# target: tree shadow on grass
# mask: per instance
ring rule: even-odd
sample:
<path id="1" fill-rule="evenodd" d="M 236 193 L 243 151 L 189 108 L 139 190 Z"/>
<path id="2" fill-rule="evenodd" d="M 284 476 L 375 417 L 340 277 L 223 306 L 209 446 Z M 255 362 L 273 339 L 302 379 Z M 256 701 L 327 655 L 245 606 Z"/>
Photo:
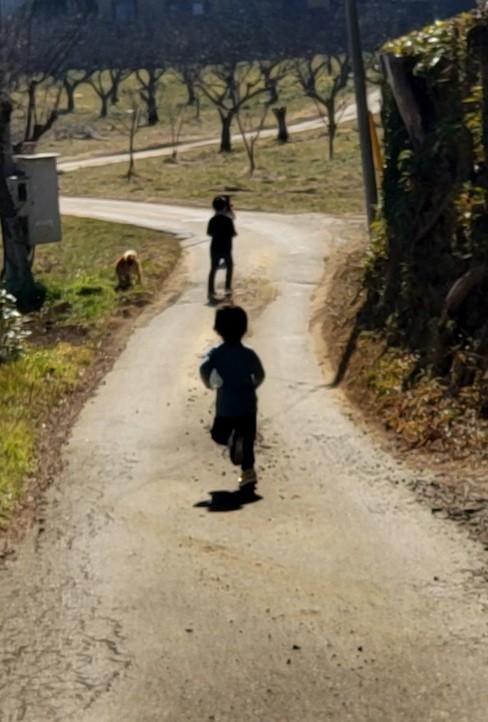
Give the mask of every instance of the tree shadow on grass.
<path id="1" fill-rule="evenodd" d="M 262 500 L 262 497 L 256 493 L 253 488 L 248 490 L 239 490 L 231 492 L 222 490 L 209 492 L 211 498 L 194 504 L 194 508 L 205 508 L 210 512 L 228 512 L 240 510 L 245 506 Z"/>

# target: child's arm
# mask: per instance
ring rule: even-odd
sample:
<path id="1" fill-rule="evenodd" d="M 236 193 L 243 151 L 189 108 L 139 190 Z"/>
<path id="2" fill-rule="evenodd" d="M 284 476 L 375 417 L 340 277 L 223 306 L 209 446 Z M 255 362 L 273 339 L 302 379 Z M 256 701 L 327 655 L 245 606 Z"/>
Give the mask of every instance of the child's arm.
<path id="1" fill-rule="evenodd" d="M 251 376 L 253 381 L 256 388 L 261 385 L 264 380 L 265 376 L 265 372 L 261 362 L 258 356 L 254 353 L 253 366 Z"/>
<path id="2" fill-rule="evenodd" d="M 212 350 L 210 350 L 205 357 L 199 368 L 200 376 L 204 384 L 207 388 L 211 388 L 210 381 L 210 376 L 213 366 L 211 358 Z"/>
<path id="3" fill-rule="evenodd" d="M 201 378 L 205 386 L 210 389 L 216 389 L 222 387 L 223 381 L 215 367 L 213 360 L 213 353 L 214 349 L 211 349 L 205 357 L 199 369 Z"/>

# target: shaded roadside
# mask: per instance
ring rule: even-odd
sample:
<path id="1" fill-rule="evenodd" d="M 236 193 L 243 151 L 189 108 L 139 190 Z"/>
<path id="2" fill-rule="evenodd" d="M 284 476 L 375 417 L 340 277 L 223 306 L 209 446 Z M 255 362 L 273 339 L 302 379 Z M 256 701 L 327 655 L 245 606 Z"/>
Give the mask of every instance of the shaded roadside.
<path id="1" fill-rule="evenodd" d="M 487 466 L 477 453 L 474 435 L 463 438 L 463 450 L 457 459 L 435 437 L 431 443 L 420 445 L 411 432 L 410 426 L 392 428 L 390 420 L 392 414 L 403 412 L 400 393 L 394 407 L 385 407 L 373 386 L 368 384 L 368 377 L 373 366 L 383 361 L 384 347 L 368 339 L 367 344 L 359 344 L 358 314 L 363 300 L 360 290 L 367 240 L 364 233 L 362 221 L 342 225 L 342 236 L 345 243 L 328 258 L 321 286 L 315 297 L 312 325 L 322 366 L 327 382 L 339 387 L 345 395 L 349 412 L 356 422 L 370 433 L 390 453 L 408 463 L 415 470 L 419 471 L 418 478 L 409 478 L 404 481 L 421 503 L 427 505 L 435 517 L 452 520 L 466 528 L 471 536 L 478 541 L 488 550 L 488 507 Z M 423 473 L 427 468 L 433 472 L 430 479 Z M 432 400 L 426 397 L 424 403 L 429 406 Z M 419 391 L 418 405 L 424 401 Z M 415 391 L 408 389 L 409 400 Z"/>

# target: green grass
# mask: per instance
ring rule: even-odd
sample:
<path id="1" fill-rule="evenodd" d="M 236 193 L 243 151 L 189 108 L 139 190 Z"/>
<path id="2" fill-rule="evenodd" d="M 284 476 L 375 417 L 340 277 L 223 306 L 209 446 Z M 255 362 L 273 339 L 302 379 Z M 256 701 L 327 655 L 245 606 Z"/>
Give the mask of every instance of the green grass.
<path id="1" fill-rule="evenodd" d="M 113 313 L 120 313 L 128 301 L 138 305 L 149 303 L 154 293 L 174 265 L 179 255 L 179 246 L 172 237 L 158 232 L 126 225 L 106 223 L 89 219 L 63 218 L 64 239 L 61 243 L 38 248 L 36 259 L 36 278 L 46 286 L 48 292 L 47 303 L 40 315 L 41 320 L 54 316 L 58 327 L 64 325 L 75 326 L 91 333 L 102 330 Z M 130 247 L 137 251 L 143 268 L 144 278 L 144 287 L 135 286 L 127 295 L 116 292 L 114 268 L 117 257 Z"/>
<path id="2" fill-rule="evenodd" d="M 232 154 L 220 154 L 216 147 L 184 153 L 175 164 L 162 157 L 136 162 L 136 176 L 130 183 L 124 178 L 125 164 L 65 173 L 60 176 L 60 188 L 64 195 L 87 195 L 101 194 L 105 197 L 154 202 L 187 202 L 208 206 L 211 198 L 216 193 L 227 191 L 233 193 L 236 209 L 246 209 L 303 212 L 323 212 L 337 214 L 362 213 L 364 209 L 361 176 L 359 147 L 357 133 L 349 126 L 339 132 L 336 145 L 336 155 L 333 161 L 327 161 L 327 137 L 320 131 L 294 136 L 289 144 L 279 145 L 272 139 L 259 140 L 256 152 L 257 172 L 250 178 L 247 157 L 242 145 L 236 145 Z"/>
<path id="3" fill-rule="evenodd" d="M 2 406 L 0 412 L 0 456 L 2 460 L 0 479 L 0 529 L 5 524 L 26 486 L 29 473 L 35 468 L 35 447 L 39 432 L 54 407 L 60 404 L 70 390 L 74 389 L 80 381 L 83 369 L 90 363 L 94 352 L 88 348 L 72 347 L 68 344 L 58 344 L 53 348 L 46 350 L 32 350 L 19 360 L 0 367 L 0 394 L 2 398 Z"/>
<path id="4" fill-rule="evenodd" d="M 47 289 L 47 300 L 42 310 L 26 319 L 32 334 L 26 346 L 26 354 L 16 361 L 0 366 L 0 460 L 0 528 L 5 527 L 28 482 L 29 474 L 35 469 L 37 446 L 54 408 L 65 403 L 70 393 L 84 383 L 85 372 L 92 364 L 104 343 L 106 331 L 116 324 L 124 323 L 125 316 L 135 316 L 140 308 L 153 300 L 178 259 L 180 251 L 177 241 L 171 236 L 155 231 L 85 219 L 63 218 L 63 242 L 38 248 L 35 266 L 36 277 Z M 124 293 L 116 292 L 114 269 L 116 257 L 126 248 L 134 248 L 140 256 L 145 274 L 144 285 Z"/>

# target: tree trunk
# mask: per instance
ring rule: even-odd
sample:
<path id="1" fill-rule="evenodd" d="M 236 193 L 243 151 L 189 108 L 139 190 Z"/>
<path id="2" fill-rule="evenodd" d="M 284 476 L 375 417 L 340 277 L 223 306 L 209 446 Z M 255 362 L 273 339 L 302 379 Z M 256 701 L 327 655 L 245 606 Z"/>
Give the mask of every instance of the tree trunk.
<path id="1" fill-rule="evenodd" d="M 10 119 L 12 108 L 10 101 L 4 99 L 0 105 L 0 214 L 3 239 L 4 265 L 2 274 L 8 292 L 16 297 L 18 305 L 21 310 L 32 310 L 41 306 L 44 298 L 34 281 L 29 260 L 29 249 L 26 224 L 24 219 L 18 217 L 18 213 L 7 184 L 7 178 L 17 172 L 13 160 L 10 127 Z"/>
<path id="2" fill-rule="evenodd" d="M 268 104 L 271 105 L 279 102 L 279 99 L 276 80 L 268 78 L 266 81 L 266 88 L 269 94 Z"/>
<path id="3" fill-rule="evenodd" d="M 123 78 L 123 73 L 115 71 L 111 71 L 110 74 L 112 85 L 110 92 L 110 100 L 111 104 L 116 105 L 119 103 L 119 91 L 121 82 Z"/>
<path id="4" fill-rule="evenodd" d="M 184 76 L 184 80 L 187 91 L 187 106 L 191 106 L 195 105 L 196 99 L 195 89 L 194 85 L 193 78 L 188 75 Z"/>
<path id="5" fill-rule="evenodd" d="M 335 123 L 329 125 L 328 140 L 328 158 L 331 162 L 334 158 L 334 146 L 337 129 L 337 127 Z"/>
<path id="6" fill-rule="evenodd" d="M 255 158 L 254 149 L 252 149 L 250 154 L 249 154 L 250 174 L 251 179 L 254 175 L 256 169 Z"/>
<path id="7" fill-rule="evenodd" d="M 148 118 L 147 120 L 148 126 L 152 126 L 156 125 L 159 121 L 159 117 L 158 112 L 156 101 L 154 97 L 150 97 L 148 100 Z"/>
<path id="8" fill-rule="evenodd" d="M 66 114 L 74 113 L 75 109 L 75 92 L 76 86 L 71 84 L 65 79 L 63 83 L 67 98 L 67 105 L 65 111 Z"/>
<path id="9" fill-rule="evenodd" d="M 30 82 L 28 88 L 28 96 L 27 119 L 24 140 L 30 140 L 36 116 L 36 83 Z"/>
<path id="10" fill-rule="evenodd" d="M 337 125 L 335 115 L 335 103 L 332 99 L 326 106 L 327 111 L 328 123 L 328 157 L 329 161 L 332 161 L 334 157 L 334 145 L 337 132 Z"/>
<path id="11" fill-rule="evenodd" d="M 159 116 L 157 102 L 157 96 L 158 82 L 155 71 L 152 69 L 146 69 L 147 77 L 147 81 L 138 70 L 136 76 L 140 84 L 139 94 L 147 109 L 147 126 L 155 126 L 159 121 Z"/>
<path id="12" fill-rule="evenodd" d="M 220 116 L 222 125 L 221 139 L 220 152 L 223 153 L 227 153 L 232 151 L 231 132 L 231 127 L 233 116 L 232 112 L 225 115 L 220 112 Z"/>
<path id="13" fill-rule="evenodd" d="M 154 70 L 148 71 L 149 79 L 147 87 L 147 95 L 148 117 L 147 121 L 149 126 L 154 126 L 159 122 L 159 118 L 157 104 L 157 80 Z"/>
<path id="14" fill-rule="evenodd" d="M 106 118 L 108 114 L 109 96 L 105 95 L 100 95 L 101 104 L 100 113 L 100 118 Z"/>
<path id="15" fill-rule="evenodd" d="M 289 138 L 286 122 L 287 107 L 280 107 L 278 108 L 273 108 L 273 112 L 277 120 L 278 124 L 278 132 L 277 141 L 283 143 L 288 142 Z"/>
<path id="16" fill-rule="evenodd" d="M 134 153 L 135 145 L 135 137 L 139 123 L 139 112 L 135 111 L 133 114 L 132 119 L 129 138 L 129 165 L 127 175 L 127 180 L 131 180 L 132 176 L 134 175 L 135 165 Z"/>

